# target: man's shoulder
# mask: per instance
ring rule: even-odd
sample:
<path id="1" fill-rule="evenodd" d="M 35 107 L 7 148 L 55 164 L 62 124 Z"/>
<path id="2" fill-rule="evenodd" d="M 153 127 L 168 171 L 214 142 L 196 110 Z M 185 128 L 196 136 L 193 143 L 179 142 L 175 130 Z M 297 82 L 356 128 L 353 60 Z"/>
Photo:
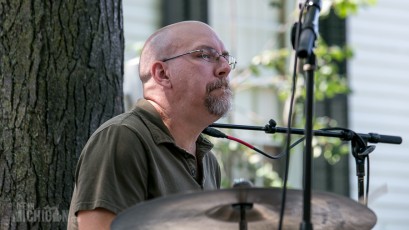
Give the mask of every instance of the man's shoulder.
<path id="1" fill-rule="evenodd" d="M 98 133 L 109 127 L 117 127 L 122 128 L 126 127 L 130 129 L 135 130 L 139 129 L 144 126 L 141 118 L 142 117 L 138 116 L 137 111 L 133 110 L 118 115 L 104 122 L 94 133 Z"/>

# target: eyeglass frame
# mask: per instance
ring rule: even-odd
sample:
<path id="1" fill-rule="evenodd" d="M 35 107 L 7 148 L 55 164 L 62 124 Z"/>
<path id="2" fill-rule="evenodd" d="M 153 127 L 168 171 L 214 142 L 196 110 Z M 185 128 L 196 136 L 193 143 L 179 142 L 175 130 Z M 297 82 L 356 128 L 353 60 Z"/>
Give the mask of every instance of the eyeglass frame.
<path id="1" fill-rule="evenodd" d="M 164 62 L 177 58 L 190 54 L 198 52 L 202 52 L 201 55 L 202 59 L 204 59 L 204 60 L 212 63 L 218 63 L 218 62 L 220 59 L 220 57 L 223 57 L 228 63 L 231 69 L 231 70 L 235 69 L 237 62 L 236 58 L 228 54 L 222 54 L 218 53 L 215 49 L 211 48 L 209 48 L 206 50 L 213 50 L 218 56 L 215 60 L 214 62 L 210 60 L 214 60 L 212 59 L 206 59 L 204 56 L 206 49 L 201 49 L 194 50 L 168 58 L 163 59 L 162 61 Z M 231 63 L 229 60 L 230 58 L 232 61 Z M 209 53 L 211 53 L 210 51 Z"/>

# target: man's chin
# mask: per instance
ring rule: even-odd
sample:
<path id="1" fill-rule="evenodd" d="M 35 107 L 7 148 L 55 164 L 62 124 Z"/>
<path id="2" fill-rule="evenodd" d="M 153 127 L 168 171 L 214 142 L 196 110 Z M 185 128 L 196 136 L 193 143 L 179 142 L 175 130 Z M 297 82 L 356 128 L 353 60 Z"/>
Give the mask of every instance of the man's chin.
<path id="1" fill-rule="evenodd" d="M 220 101 L 209 104 L 207 106 L 209 113 L 217 117 L 218 118 L 220 118 L 224 116 L 230 111 L 231 107 L 231 103 L 227 100 Z"/>

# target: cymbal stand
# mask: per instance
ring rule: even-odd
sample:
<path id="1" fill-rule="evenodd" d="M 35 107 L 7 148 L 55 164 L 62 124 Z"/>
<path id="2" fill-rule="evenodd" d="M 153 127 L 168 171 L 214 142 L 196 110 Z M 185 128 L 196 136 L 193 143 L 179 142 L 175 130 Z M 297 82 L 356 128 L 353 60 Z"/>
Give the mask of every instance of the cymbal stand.
<path id="1" fill-rule="evenodd" d="M 248 203 L 240 203 L 236 204 L 233 204 L 232 206 L 233 208 L 238 210 L 240 214 L 239 229 L 240 230 L 248 230 L 248 226 L 246 218 L 246 210 L 252 209 L 253 205 L 254 204 Z"/>

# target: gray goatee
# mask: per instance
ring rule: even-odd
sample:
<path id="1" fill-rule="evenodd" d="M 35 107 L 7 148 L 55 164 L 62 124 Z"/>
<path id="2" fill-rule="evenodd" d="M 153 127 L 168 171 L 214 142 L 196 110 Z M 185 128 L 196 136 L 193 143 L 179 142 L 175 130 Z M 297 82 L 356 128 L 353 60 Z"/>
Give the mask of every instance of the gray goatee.
<path id="1" fill-rule="evenodd" d="M 221 117 L 223 116 L 230 110 L 231 106 L 232 91 L 229 85 L 229 81 L 225 78 L 222 78 L 214 82 L 210 83 L 206 86 L 206 92 L 205 105 L 210 113 L 217 116 Z M 220 88 L 224 90 L 223 91 L 222 95 L 212 95 L 211 92 L 215 90 Z"/>

